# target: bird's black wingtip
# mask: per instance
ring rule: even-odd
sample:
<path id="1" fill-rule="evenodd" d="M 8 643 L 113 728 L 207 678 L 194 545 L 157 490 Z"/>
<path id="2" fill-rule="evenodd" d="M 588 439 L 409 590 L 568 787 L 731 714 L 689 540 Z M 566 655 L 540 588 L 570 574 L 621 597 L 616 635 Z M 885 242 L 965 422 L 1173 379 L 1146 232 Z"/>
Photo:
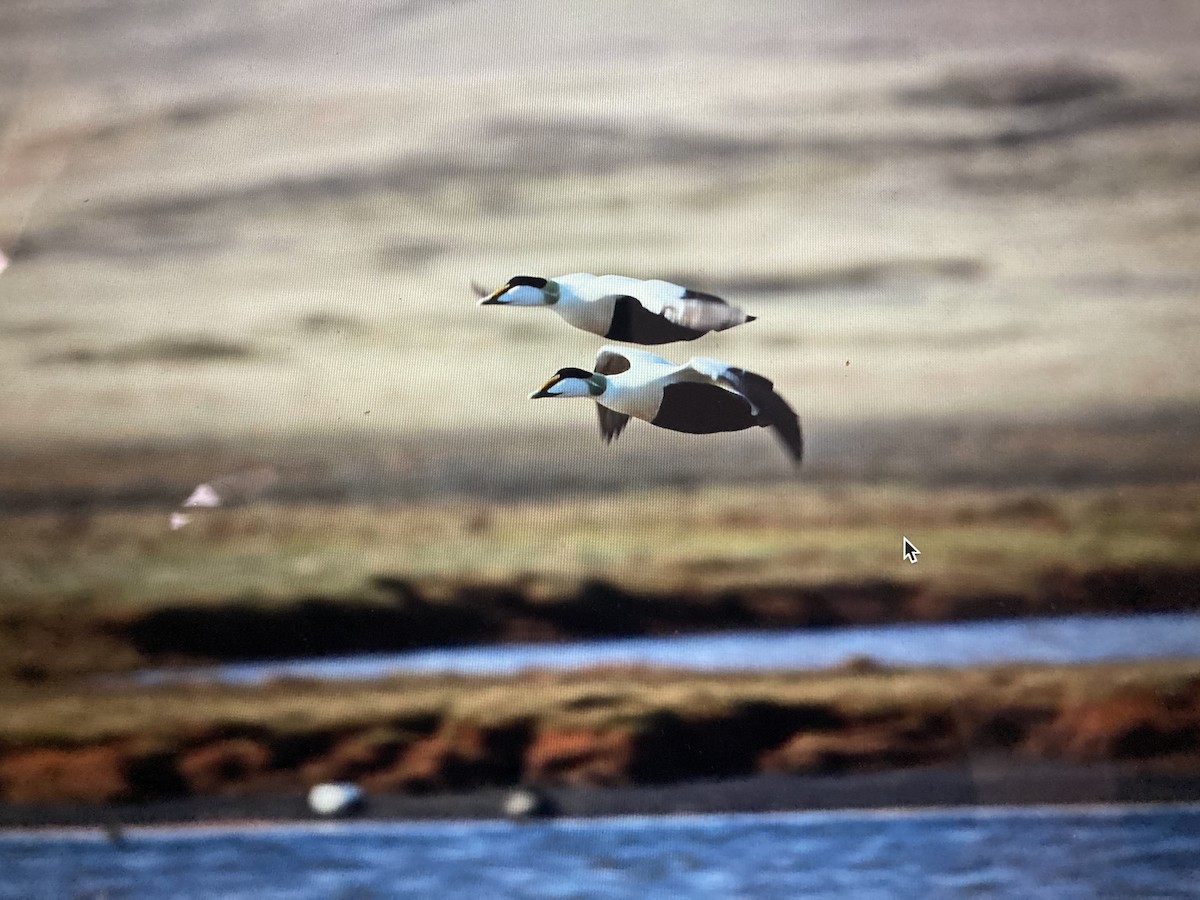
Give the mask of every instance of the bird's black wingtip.
<path id="1" fill-rule="evenodd" d="M 747 315 L 745 319 L 745 323 L 754 322 L 759 317 L 751 315 Z"/>

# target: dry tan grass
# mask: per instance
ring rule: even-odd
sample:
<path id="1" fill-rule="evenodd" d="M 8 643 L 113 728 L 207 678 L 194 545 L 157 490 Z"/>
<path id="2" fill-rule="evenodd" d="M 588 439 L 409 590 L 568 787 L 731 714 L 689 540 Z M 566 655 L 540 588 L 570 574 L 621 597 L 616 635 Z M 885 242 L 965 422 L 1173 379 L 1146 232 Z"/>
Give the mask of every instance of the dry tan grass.
<path id="1" fill-rule="evenodd" d="M 265 505 L 197 512 L 193 524 L 171 532 L 162 513 L 33 514 L 0 518 L 0 590 L 8 609 L 55 609 L 78 615 L 175 603 L 219 602 L 240 598 L 275 604 L 311 595 L 371 599 L 371 578 L 384 575 L 414 579 L 436 596 L 440 588 L 479 582 L 519 586 L 534 596 L 556 596 L 586 580 L 603 579 L 633 591 L 716 591 L 776 584 L 803 585 L 888 579 L 955 591 L 1025 591 L 1050 572 L 1147 565 L 1189 566 L 1200 563 L 1200 484 L 1178 486 L 1041 492 L 1007 491 L 727 486 L 692 490 L 660 489 L 614 496 L 492 505 L 419 503 L 393 507 Z M 898 551 L 903 533 L 924 552 L 919 566 L 902 565 Z"/>
<path id="2" fill-rule="evenodd" d="M 1200 662 L 1165 660 L 1076 666 L 1007 666 L 957 670 L 877 668 L 867 673 L 853 667 L 821 671 L 707 674 L 647 668 L 607 668 L 567 672 L 535 672 L 513 677 L 409 676 L 366 682 L 277 681 L 260 687 L 193 684 L 145 687 L 109 685 L 68 689 L 9 685 L 3 689 L 3 711 L 0 715 L 0 747 L 88 744 L 131 737 L 172 743 L 228 729 L 290 734 L 382 728 L 430 730 L 439 722 L 460 722 L 489 726 L 515 723 L 566 728 L 637 727 L 666 712 L 685 718 L 718 718 L 750 703 L 787 708 L 818 706 L 852 718 L 938 713 L 969 716 L 976 710 L 1029 707 L 1053 708 L 1100 699 L 1138 687 L 1166 696 L 1183 695 L 1200 681 Z"/>

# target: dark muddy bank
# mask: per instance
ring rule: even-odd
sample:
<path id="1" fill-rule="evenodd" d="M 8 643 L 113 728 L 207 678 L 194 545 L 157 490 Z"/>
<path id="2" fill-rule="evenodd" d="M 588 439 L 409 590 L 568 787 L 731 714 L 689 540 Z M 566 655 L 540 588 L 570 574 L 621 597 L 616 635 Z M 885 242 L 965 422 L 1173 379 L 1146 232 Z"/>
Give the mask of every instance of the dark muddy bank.
<path id="1" fill-rule="evenodd" d="M 276 610 L 240 604 L 212 608 L 179 606 L 162 608 L 125 622 L 107 623 L 108 632 L 149 658 L 184 657 L 223 660 L 389 650 L 469 643 L 576 639 L 744 628 L 818 628 L 917 621 L 946 621 L 1078 613 L 1176 611 L 1200 608 L 1200 569 L 1144 568 L 1047 575 L 1037 593 L 952 594 L 887 580 L 808 587 L 779 586 L 708 594 L 638 594 L 607 582 L 587 582 L 571 593 L 548 600 L 530 598 L 520 587 L 499 584 L 438 585 L 382 576 L 375 583 L 395 598 L 387 605 L 349 604 L 314 598 Z"/>
<path id="2" fill-rule="evenodd" d="M 823 628 L 910 622 L 932 622 L 1069 615 L 1075 613 L 1169 612 L 1200 609 L 1200 567 L 1144 567 L 1051 572 L 1042 576 L 1036 588 L 1026 592 L 964 591 L 884 580 L 804 586 L 783 584 L 706 592 L 637 593 L 605 581 L 586 582 L 549 596 L 526 584 L 376 578 L 374 598 L 306 598 L 288 603 L 177 604 L 121 613 L 96 612 L 62 616 L 29 609 L 0 616 L 6 646 L 24 649 L 6 665 L 10 674 L 29 681 L 95 671 L 125 671 L 141 666 L 167 666 L 387 651 L 496 642 L 553 642 L 617 636 L 658 635 L 741 629 Z"/>
<path id="3" fill-rule="evenodd" d="M 595 788 L 577 787 L 542 788 L 550 815 L 576 817 L 776 812 L 813 810 L 918 808 L 993 805 L 1126 804 L 1200 802 L 1200 776 L 1184 773 L 1144 771 L 1135 766 L 1035 763 L 1022 765 L 938 766 L 910 770 L 834 776 L 763 775 L 657 786 Z M 315 818 L 300 792 L 275 795 L 194 797 L 109 805 L 57 803 L 0 803 L 0 828 L 88 827 L 105 829 L 112 840 L 123 839 L 116 828 L 135 826 L 173 826 L 305 821 Z M 379 794 L 368 797 L 358 817 L 373 820 L 493 819 L 502 817 L 508 788 L 483 788 L 471 791 L 429 795 Z"/>

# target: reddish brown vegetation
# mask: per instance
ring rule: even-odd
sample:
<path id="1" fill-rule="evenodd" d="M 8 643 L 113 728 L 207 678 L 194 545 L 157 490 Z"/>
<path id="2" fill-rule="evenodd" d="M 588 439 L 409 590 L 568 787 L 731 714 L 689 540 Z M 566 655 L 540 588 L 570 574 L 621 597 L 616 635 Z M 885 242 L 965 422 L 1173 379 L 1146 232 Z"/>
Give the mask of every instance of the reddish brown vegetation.
<path id="1" fill-rule="evenodd" d="M 5 799 L 11 802 L 66 801 L 101 803 L 127 799 L 130 791 L 125 775 L 125 758 L 120 748 L 112 745 L 68 749 L 46 748 L 8 754 L 0 759 L 0 779 Z"/>
<path id="2" fill-rule="evenodd" d="M 603 786 L 662 783 L 767 772 L 842 774 L 962 761 L 974 757 L 1132 763 L 1200 773 L 1200 680 L 1170 694 L 1130 687 L 1097 699 L 989 707 L 917 708 L 854 714 L 827 705 L 780 705 L 756 701 L 701 715 L 665 710 L 633 723 L 579 727 L 519 721 L 488 725 L 445 719 L 423 734 L 383 725 L 331 733 L 276 734 L 269 731 L 193 734 L 168 751 L 142 737 L 90 746 L 12 749 L 0 755 L 0 796 L 4 801 L 105 803 L 184 795 L 249 794 L 298 789 L 325 780 L 355 780 L 370 792 L 426 793 L 519 783 Z"/>
<path id="3" fill-rule="evenodd" d="M 955 722 L 942 713 L 929 716 L 876 721 L 866 720 L 835 731 L 798 732 L 782 745 L 763 754 L 759 763 L 764 771 L 803 773 L 839 773 L 894 768 L 951 760 L 968 753 L 968 747 L 958 732 Z"/>
<path id="4" fill-rule="evenodd" d="M 191 793 L 204 794 L 251 790 L 270 770 L 273 750 L 262 741 L 244 736 L 217 740 L 181 752 L 176 758 L 176 766 Z"/>
<path id="5" fill-rule="evenodd" d="M 1051 726 L 1035 734 L 1027 744 L 1031 752 L 1044 757 L 1059 757 L 1088 762 L 1108 760 L 1157 760 L 1187 765 L 1200 764 L 1200 697 L 1194 692 L 1188 697 L 1167 697 L 1145 690 L 1130 690 L 1097 702 L 1076 705 L 1063 710 Z"/>
<path id="6" fill-rule="evenodd" d="M 637 748 L 631 732 L 623 730 L 557 729 L 549 728 L 539 732 L 525 752 L 525 771 L 528 779 L 536 782 L 606 786 L 628 784 Z"/>
<path id="7" fill-rule="evenodd" d="M 520 724 L 491 728 L 486 728 L 467 723 L 448 722 L 433 734 L 414 741 L 394 756 L 390 763 L 366 775 L 361 782 L 370 790 L 422 792 L 465 789 L 491 784 L 513 783 L 521 776 L 520 751 L 527 739 L 527 730 Z"/>

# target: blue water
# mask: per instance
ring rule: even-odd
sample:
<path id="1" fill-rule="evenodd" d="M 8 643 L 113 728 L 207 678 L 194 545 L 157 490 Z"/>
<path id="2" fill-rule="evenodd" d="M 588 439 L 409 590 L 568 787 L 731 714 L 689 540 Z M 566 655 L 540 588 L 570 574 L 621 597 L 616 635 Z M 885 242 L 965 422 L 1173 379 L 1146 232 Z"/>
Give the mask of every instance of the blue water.
<path id="1" fill-rule="evenodd" d="M 865 655 L 885 664 L 954 666 L 1022 661 L 1072 663 L 1110 660 L 1200 656 L 1200 613 L 1121 616 L 1085 616 L 920 625 L 897 625 L 816 630 L 726 632 L 719 634 L 600 640 L 553 645 L 527 644 L 433 649 L 391 654 L 375 654 L 239 664 L 175 673 L 244 683 L 284 675 L 329 678 L 371 678 L 396 673 L 456 672 L 468 674 L 509 673 L 528 668 L 565 669 L 588 665 L 630 663 L 718 670 L 826 667 Z M 150 671 L 140 676 L 148 681 L 164 677 Z"/>
<path id="2" fill-rule="evenodd" d="M 131 830 L 121 847 L 85 833 L 0 834 L 0 898 L 258 898 L 356 898 L 425 897 L 452 898 L 757 898 L 800 897 L 875 898 L 1044 897 L 1059 900 L 1104 897 L 1200 897 L 1200 807 L 1157 806 L 878 813 L 814 813 L 554 821 L 522 825 L 496 821 L 431 824 L 374 823 L 230 828 Z"/>

